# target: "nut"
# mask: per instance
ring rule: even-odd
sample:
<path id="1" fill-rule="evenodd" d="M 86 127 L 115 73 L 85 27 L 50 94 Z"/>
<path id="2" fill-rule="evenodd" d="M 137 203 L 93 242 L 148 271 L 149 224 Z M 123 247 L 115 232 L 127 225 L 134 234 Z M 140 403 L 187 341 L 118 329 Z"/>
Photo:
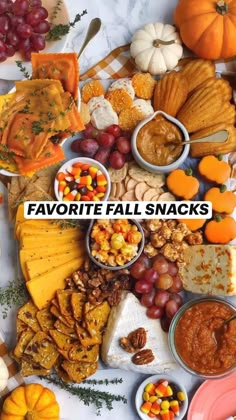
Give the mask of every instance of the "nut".
<path id="1" fill-rule="evenodd" d="M 131 353 L 135 353 L 136 351 L 136 350 L 131 344 L 129 339 L 127 338 L 129 337 L 122 337 L 119 342 L 121 347 L 127 352 Z"/>
<path id="2" fill-rule="evenodd" d="M 133 347 L 137 350 L 142 349 L 146 344 L 147 340 L 147 336 L 146 332 L 144 328 L 139 328 L 129 334 L 128 337 L 127 337 Z"/>
<path id="3" fill-rule="evenodd" d="M 134 354 L 132 358 L 132 362 L 136 365 L 143 365 L 148 364 L 154 361 L 155 357 L 151 349 L 145 349 L 141 350 L 135 354 Z"/>

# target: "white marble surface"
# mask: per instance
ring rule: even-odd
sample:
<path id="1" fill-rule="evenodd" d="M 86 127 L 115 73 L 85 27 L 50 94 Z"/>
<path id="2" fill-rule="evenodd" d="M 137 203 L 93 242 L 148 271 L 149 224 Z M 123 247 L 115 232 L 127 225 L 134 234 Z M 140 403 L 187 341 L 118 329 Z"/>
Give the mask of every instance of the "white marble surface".
<path id="1" fill-rule="evenodd" d="M 85 35 L 90 20 L 95 17 L 101 17 L 103 24 L 102 29 L 86 50 L 80 60 L 81 72 L 86 70 L 110 52 L 115 47 L 129 43 L 133 32 L 145 23 L 157 21 L 171 22 L 172 12 L 177 0 L 66 0 L 71 18 L 77 13 L 87 8 L 88 13 L 71 33 L 66 51 L 79 51 Z M 117 370 L 101 370 L 96 373 L 95 378 L 110 378 L 119 377 L 123 378 L 123 384 L 110 387 L 100 387 L 115 393 L 125 395 L 129 404 L 115 403 L 113 412 L 103 409 L 101 419 L 106 420 L 123 418 L 127 420 L 134 420 L 138 418 L 134 406 L 134 396 L 139 384 L 143 380 L 143 375 Z M 4 286 L 16 276 L 16 259 L 15 244 L 12 238 L 12 233 L 7 221 L 7 213 L 5 205 L 0 207 L 0 238 L 2 253 L 0 259 L 0 285 Z M 56 389 L 57 398 L 61 407 L 61 420 L 74 420 L 81 419 L 91 420 L 97 418 L 93 406 L 86 407 L 75 397 Z M 13 308 L 9 314 L 7 320 L 3 320 L 0 314 L 0 328 L 3 332 L 6 342 L 11 346 L 14 341 L 14 319 L 17 308 Z M 191 395 L 199 381 L 179 369 L 174 372 L 186 387 Z M 12 82 L 0 80 L 0 94 L 6 92 L 13 86 Z M 4 187 L 0 185 L 0 191 Z M 34 381 L 30 377 L 30 382 Z"/>

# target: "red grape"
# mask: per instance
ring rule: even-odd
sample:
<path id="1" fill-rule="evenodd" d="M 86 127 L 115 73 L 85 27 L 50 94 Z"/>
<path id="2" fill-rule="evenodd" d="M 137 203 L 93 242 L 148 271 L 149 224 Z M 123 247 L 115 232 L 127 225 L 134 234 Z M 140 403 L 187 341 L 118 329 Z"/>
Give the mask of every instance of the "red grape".
<path id="1" fill-rule="evenodd" d="M 170 295 L 170 299 L 176 301 L 176 302 L 179 308 L 180 307 L 183 305 L 183 299 L 181 295 L 177 293 L 171 293 Z"/>
<path id="2" fill-rule="evenodd" d="M 122 154 L 118 151 L 113 151 L 110 155 L 109 162 L 112 168 L 116 169 L 120 169 L 124 166 L 125 162 L 125 158 L 123 154 Z"/>
<path id="3" fill-rule="evenodd" d="M 7 56 L 6 51 L 2 51 L 1 53 L 0 51 L 0 62 L 2 62 L 6 60 Z"/>
<path id="4" fill-rule="evenodd" d="M 92 139 L 82 139 L 80 143 L 80 150 L 83 155 L 87 157 L 93 157 L 96 153 L 98 150 L 99 146 L 96 140 Z"/>
<path id="5" fill-rule="evenodd" d="M 75 139 L 71 144 L 71 150 L 76 153 L 79 153 L 80 151 L 80 147 L 81 139 Z"/>
<path id="6" fill-rule="evenodd" d="M 158 273 L 158 274 L 162 274 L 167 273 L 168 269 L 168 263 L 164 257 L 162 255 L 154 260 L 153 267 Z"/>
<path id="7" fill-rule="evenodd" d="M 48 12 L 45 7 L 38 7 L 40 8 L 36 9 L 41 18 L 40 20 L 43 21 L 45 18 L 46 20 L 48 16 Z"/>
<path id="8" fill-rule="evenodd" d="M 164 330 L 162 331 L 168 332 L 169 330 L 170 325 L 171 323 L 171 319 L 167 318 L 169 317 L 163 316 L 160 321 L 162 329 Z"/>
<path id="9" fill-rule="evenodd" d="M 165 273 L 166 274 L 160 274 L 158 279 L 156 280 L 155 285 L 158 288 L 166 290 L 170 288 L 173 284 L 173 279 L 169 274 Z"/>
<path id="10" fill-rule="evenodd" d="M 173 284 L 169 289 L 170 292 L 173 293 L 178 293 L 183 290 L 183 285 L 182 281 L 178 275 L 174 277 L 173 278 Z"/>
<path id="11" fill-rule="evenodd" d="M 140 279 L 146 270 L 146 268 L 143 263 L 138 260 L 132 266 L 130 270 L 130 275 L 136 279 Z"/>
<path id="12" fill-rule="evenodd" d="M 24 57 L 24 58 L 26 61 L 30 61 L 31 60 L 31 56 L 32 50 L 30 47 L 29 49 L 22 51 L 22 53 Z"/>
<path id="13" fill-rule="evenodd" d="M 166 303 L 165 310 L 166 316 L 170 319 L 172 319 L 174 317 L 177 312 L 179 308 L 179 307 L 176 301 L 172 299 L 171 299 Z"/>
<path id="14" fill-rule="evenodd" d="M 29 9 L 29 5 L 28 0 L 17 0 L 13 3 L 12 8 L 12 10 L 15 15 L 22 16 L 26 15 Z"/>
<path id="15" fill-rule="evenodd" d="M 95 155 L 94 158 L 96 160 L 102 164 L 106 164 L 110 155 L 110 148 L 100 148 Z"/>
<path id="16" fill-rule="evenodd" d="M 173 262 L 169 262 L 168 265 L 168 272 L 171 276 L 175 276 L 178 272 L 178 268 L 176 264 Z"/>
<path id="17" fill-rule="evenodd" d="M 6 51 L 7 57 L 11 57 L 15 54 L 16 50 L 15 50 L 14 46 L 10 45 L 6 45 Z"/>
<path id="18" fill-rule="evenodd" d="M 156 306 L 164 308 L 166 304 L 170 298 L 170 294 L 166 291 L 164 290 L 160 290 L 156 292 L 154 302 Z"/>
<path id="19" fill-rule="evenodd" d="M 32 27 L 30 25 L 23 23 L 21 24 L 19 24 L 17 28 L 17 32 L 21 38 L 29 38 L 32 34 Z"/>
<path id="20" fill-rule="evenodd" d="M 127 154 L 131 151 L 131 147 L 130 142 L 126 137 L 118 137 L 116 140 L 116 147 L 119 152 L 123 154 Z"/>
<path id="21" fill-rule="evenodd" d="M 158 277 L 158 273 L 152 268 L 148 269 L 144 274 L 143 279 L 148 282 L 151 283 L 155 283 L 157 281 Z"/>
<path id="22" fill-rule="evenodd" d="M 8 12 L 8 2 L 5 0 L 1 0 L 0 3 L 0 14 L 2 14 L 6 12 L 7 10 Z"/>
<path id="23" fill-rule="evenodd" d="M 106 132 L 100 132 L 97 139 L 98 144 L 103 147 L 111 147 L 113 146 L 115 141 L 115 137 L 113 135 Z"/>
<path id="24" fill-rule="evenodd" d="M 24 39 L 23 39 L 19 42 L 18 47 L 19 50 L 25 52 L 23 51 L 29 50 L 31 46 L 30 41 L 30 39 L 28 38 Z"/>
<path id="25" fill-rule="evenodd" d="M 40 8 L 35 8 L 28 13 L 26 17 L 26 21 L 29 25 L 34 26 L 38 25 L 42 19 L 41 14 Z"/>
<path id="26" fill-rule="evenodd" d="M 0 33 L 5 34 L 8 32 L 10 25 L 9 19 L 7 15 L 1 15 L 0 18 Z"/>
<path id="27" fill-rule="evenodd" d="M 155 292 L 153 288 L 149 293 L 143 294 L 140 301 L 142 305 L 148 308 L 149 307 L 153 306 L 154 302 Z"/>
<path id="28" fill-rule="evenodd" d="M 148 317 L 154 319 L 158 319 L 162 317 L 163 315 L 163 308 L 155 306 L 156 305 L 153 305 L 147 309 L 147 313 L 146 311 Z"/>
<path id="29" fill-rule="evenodd" d="M 34 32 L 37 33 L 43 34 L 47 33 L 50 29 L 50 23 L 48 21 L 44 20 L 45 21 L 41 21 L 38 25 L 33 28 Z"/>
<path id="30" fill-rule="evenodd" d="M 41 7 L 42 5 L 42 1 L 40 0 L 30 0 L 30 7 L 31 9 Z"/>
<path id="31" fill-rule="evenodd" d="M 113 135 L 116 138 L 120 136 L 121 130 L 119 126 L 115 124 L 112 125 L 108 127 L 107 126 L 106 132 Z"/>
<path id="32" fill-rule="evenodd" d="M 94 138 L 92 134 L 93 134 L 94 128 L 91 124 L 87 124 L 85 130 L 83 132 L 83 136 L 86 138 Z"/>
<path id="33" fill-rule="evenodd" d="M 33 34 L 30 38 L 32 45 L 33 49 L 37 50 L 35 51 L 40 51 L 44 49 L 46 45 L 46 42 L 44 36 L 40 34 Z"/>
<path id="34" fill-rule="evenodd" d="M 24 17 L 22 16 L 10 15 L 10 21 L 11 27 L 16 27 L 21 24 L 24 23 L 25 23 Z"/>
<path id="35" fill-rule="evenodd" d="M 152 284 L 147 282 L 143 280 L 138 280 L 135 284 L 135 291 L 138 293 L 142 293 L 140 294 L 147 293 L 151 292 L 152 288 Z"/>
<path id="36" fill-rule="evenodd" d="M 7 51 L 6 50 L 6 45 L 3 40 L 0 40 L 0 53 Z"/>
<path id="37" fill-rule="evenodd" d="M 18 35 L 11 30 L 12 31 L 8 31 L 6 38 L 10 45 L 16 46 L 18 45 L 20 40 Z"/>
<path id="38" fill-rule="evenodd" d="M 146 268 L 150 268 L 151 266 L 151 259 L 147 257 L 143 252 L 138 259 L 137 262 L 141 262 L 144 266 L 145 265 Z"/>

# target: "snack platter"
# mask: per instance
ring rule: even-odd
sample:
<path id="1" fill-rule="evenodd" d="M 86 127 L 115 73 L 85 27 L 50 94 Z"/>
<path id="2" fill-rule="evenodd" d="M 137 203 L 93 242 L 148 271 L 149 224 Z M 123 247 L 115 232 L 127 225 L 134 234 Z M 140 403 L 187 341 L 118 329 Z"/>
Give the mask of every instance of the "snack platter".
<path id="1" fill-rule="evenodd" d="M 127 420 L 155 418 L 160 420 L 183 419 L 213 419 L 210 404 L 206 405 L 205 412 L 198 411 L 198 399 L 204 401 L 204 389 L 211 388 L 212 379 L 218 379 L 220 396 L 224 385 L 229 394 L 234 387 L 236 351 L 235 345 L 236 325 L 233 319 L 222 331 L 222 323 L 235 313 L 236 301 L 236 221 L 236 208 L 234 154 L 236 150 L 235 108 L 233 88 L 227 79 L 216 74 L 215 58 L 198 54 L 182 61 L 183 49 L 178 30 L 181 30 L 181 13 L 175 10 L 178 28 L 158 22 L 140 27 L 133 34 L 130 53 L 137 65 L 129 77 L 106 80 L 87 79 L 78 85 L 79 70 L 76 53 L 31 52 L 32 78 L 17 81 L 13 90 L 1 96 L 0 181 L 0 217 L 2 278 L 1 289 L 11 287 L 7 301 L 2 301 L 1 329 L 10 354 L 27 386 L 15 389 L 4 402 L 0 420 L 7 420 L 8 410 L 12 410 L 12 415 L 19 414 L 10 403 L 24 391 L 24 410 L 29 410 L 28 395 L 46 393 L 51 409 L 39 398 L 32 409 L 45 411 L 45 418 L 72 420 L 71 413 L 82 414 L 76 398 L 71 398 L 66 411 L 63 405 L 71 388 L 92 385 L 93 378 L 112 382 L 116 376 L 122 378 L 122 385 L 117 382 L 117 391 L 122 395 L 126 393 L 128 407 L 114 407 L 114 419 L 122 412 Z M 131 218 L 114 220 L 96 219 L 93 223 L 53 222 L 46 220 L 25 220 L 23 213 L 24 201 L 73 201 L 156 201 L 200 200 L 211 201 L 213 208 L 213 219 L 157 219 L 136 221 Z M 169 47 L 173 58 L 161 68 L 151 63 L 147 66 L 139 57 L 142 46 L 154 34 L 159 34 L 158 46 Z M 206 142 L 183 146 L 180 142 L 212 135 L 219 131 L 228 131 L 227 141 L 220 143 Z M 235 411 L 225 394 L 226 406 L 220 416 L 229 417 Z M 7 385 L 8 371 L 3 362 L 3 383 Z M 24 291 L 20 305 L 14 290 Z M 86 418 L 96 418 L 92 407 Z M 191 403 L 193 392 L 205 380 Z M 105 420 L 110 414 L 104 410 L 101 414 Z"/>

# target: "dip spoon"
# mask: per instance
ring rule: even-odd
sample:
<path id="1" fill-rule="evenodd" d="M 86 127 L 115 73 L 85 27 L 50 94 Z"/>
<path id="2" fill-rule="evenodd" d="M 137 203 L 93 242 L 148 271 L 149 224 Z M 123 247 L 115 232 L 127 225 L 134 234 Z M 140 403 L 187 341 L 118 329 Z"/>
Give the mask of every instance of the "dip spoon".
<path id="1" fill-rule="evenodd" d="M 213 331 L 213 336 L 217 344 L 219 347 L 222 342 L 222 338 L 223 334 L 225 331 L 225 326 L 231 321 L 236 318 L 236 313 L 229 318 L 224 321 L 221 326 Z"/>
<path id="2" fill-rule="evenodd" d="M 198 143 L 213 142 L 218 143 L 222 143 L 226 142 L 229 136 L 229 132 L 226 130 L 222 130 L 217 132 L 201 138 L 187 141 L 180 142 L 182 143 L 177 145 L 184 145 Z M 168 142 L 166 145 L 167 147 L 175 145 L 176 147 L 177 143 L 173 142 Z"/>
<path id="3" fill-rule="evenodd" d="M 82 53 L 89 43 L 99 31 L 102 23 L 100 18 L 93 18 L 90 23 L 87 31 L 86 36 L 80 50 L 78 54 L 78 58 L 80 57 Z"/>

